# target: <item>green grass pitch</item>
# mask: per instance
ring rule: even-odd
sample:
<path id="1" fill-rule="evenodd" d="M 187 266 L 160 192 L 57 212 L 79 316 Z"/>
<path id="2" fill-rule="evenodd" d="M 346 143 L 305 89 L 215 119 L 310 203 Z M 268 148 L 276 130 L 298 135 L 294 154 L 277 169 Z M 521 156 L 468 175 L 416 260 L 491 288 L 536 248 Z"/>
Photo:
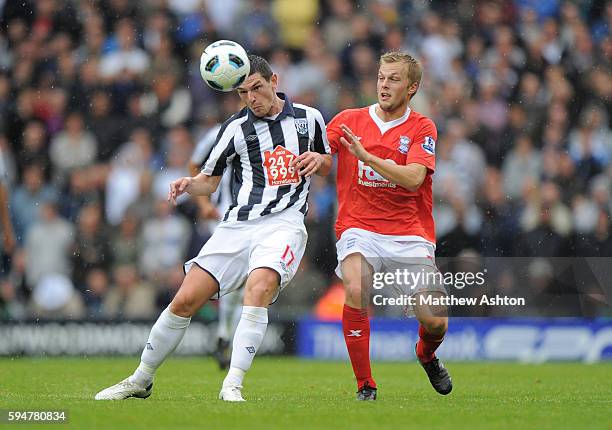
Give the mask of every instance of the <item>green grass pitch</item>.
<path id="1" fill-rule="evenodd" d="M 160 428 L 185 429 L 344 429 L 520 429 L 612 429 L 612 364 L 559 364 L 529 365 L 498 363 L 447 363 L 454 380 L 454 391 L 448 396 L 441 396 L 433 391 L 422 369 L 415 363 L 373 363 L 373 371 L 380 389 L 377 402 L 356 402 L 351 368 L 348 362 L 317 362 L 288 358 L 258 357 L 246 378 L 243 393 L 248 402 L 241 404 L 227 404 L 216 399 L 224 375 L 210 359 L 172 358 L 158 371 L 152 396 L 147 400 L 136 399 L 114 402 L 95 402 L 93 397 L 97 391 L 126 377 L 137 364 L 138 358 L 96 358 L 0 359 L 0 409 L 39 410 L 67 409 L 70 421 L 54 428 L 95 429 L 117 428 L 150 430 Z M 40 428 L 40 425 L 0 424 L 4 428 Z"/>

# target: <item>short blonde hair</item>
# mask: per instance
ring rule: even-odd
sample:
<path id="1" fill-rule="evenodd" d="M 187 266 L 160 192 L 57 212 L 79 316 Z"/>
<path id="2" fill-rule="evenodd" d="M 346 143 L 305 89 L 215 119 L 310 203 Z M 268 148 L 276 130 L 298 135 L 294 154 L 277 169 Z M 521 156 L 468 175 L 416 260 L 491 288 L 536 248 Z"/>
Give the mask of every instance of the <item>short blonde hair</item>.
<path id="1" fill-rule="evenodd" d="M 380 64 L 387 63 L 394 63 L 399 62 L 403 63 L 407 65 L 407 72 L 410 84 L 416 83 L 420 83 L 422 75 L 422 69 L 419 61 L 410 55 L 404 52 L 400 51 L 391 51 L 383 54 L 380 58 Z"/>

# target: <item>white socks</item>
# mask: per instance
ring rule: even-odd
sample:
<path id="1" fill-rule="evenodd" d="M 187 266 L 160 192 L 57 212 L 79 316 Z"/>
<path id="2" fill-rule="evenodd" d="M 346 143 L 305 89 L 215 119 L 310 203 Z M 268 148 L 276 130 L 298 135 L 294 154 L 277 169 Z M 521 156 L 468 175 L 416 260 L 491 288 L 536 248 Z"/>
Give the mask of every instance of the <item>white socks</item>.
<path id="1" fill-rule="evenodd" d="M 241 318 L 239 322 L 234 335 L 233 346 L 230 369 L 223 383 L 223 386 L 242 386 L 242 381 L 246 372 L 251 366 L 253 359 L 263 340 L 266 331 L 268 320 L 268 309 L 263 307 L 243 306 Z"/>
<path id="2" fill-rule="evenodd" d="M 152 383 L 154 375 L 157 369 L 170 354 L 174 351 L 181 341 L 192 318 L 187 318 L 175 315 L 166 307 L 152 328 L 148 340 L 141 356 L 141 363 L 130 378 L 131 381 L 145 387 Z M 241 318 L 234 334 L 233 347 L 230 369 L 224 381 L 222 386 L 241 386 L 245 374 L 251 366 L 253 359 L 263 340 L 266 331 L 268 320 L 268 309 L 263 307 L 243 306 Z"/>
<path id="3" fill-rule="evenodd" d="M 190 322 L 191 318 L 182 317 L 172 313 L 167 307 L 161 314 L 152 328 L 146 344 L 141 356 L 141 363 L 130 378 L 134 382 L 146 388 L 152 382 L 156 370 L 170 354 L 174 351 L 181 341 Z"/>

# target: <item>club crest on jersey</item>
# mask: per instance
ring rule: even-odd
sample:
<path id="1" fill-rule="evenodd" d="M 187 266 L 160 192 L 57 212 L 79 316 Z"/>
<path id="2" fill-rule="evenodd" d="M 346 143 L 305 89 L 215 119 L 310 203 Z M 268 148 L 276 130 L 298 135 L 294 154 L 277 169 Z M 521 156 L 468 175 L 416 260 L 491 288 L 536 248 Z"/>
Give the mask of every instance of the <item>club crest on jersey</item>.
<path id="1" fill-rule="evenodd" d="M 294 119 L 296 129 L 299 134 L 304 135 L 308 134 L 308 120 L 305 118 L 296 118 L 298 119 Z"/>
<path id="2" fill-rule="evenodd" d="M 432 155 L 436 154 L 435 153 L 435 140 L 430 136 L 426 136 L 425 139 L 424 143 L 422 144 L 422 148 L 428 153 Z"/>
<path id="3" fill-rule="evenodd" d="M 398 151 L 403 154 L 405 154 L 408 152 L 410 143 L 410 138 L 406 136 L 400 136 L 399 140 L 399 144 Z"/>

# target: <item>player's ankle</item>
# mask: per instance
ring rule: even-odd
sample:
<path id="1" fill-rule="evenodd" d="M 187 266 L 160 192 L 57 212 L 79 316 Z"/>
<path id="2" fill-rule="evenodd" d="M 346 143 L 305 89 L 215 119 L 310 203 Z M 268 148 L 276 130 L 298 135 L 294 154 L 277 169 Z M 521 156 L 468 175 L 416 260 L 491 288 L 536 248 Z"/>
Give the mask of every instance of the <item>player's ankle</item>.
<path id="1" fill-rule="evenodd" d="M 433 361 L 436 357 L 435 352 L 427 353 L 422 350 L 423 349 L 418 346 L 421 346 L 417 344 L 416 353 L 417 358 L 420 362 L 424 364 Z M 419 343 L 423 342 L 419 339 Z"/>
<path id="2" fill-rule="evenodd" d="M 130 377 L 130 381 L 135 383 L 142 387 L 146 387 L 150 385 L 153 381 L 154 377 L 154 369 L 144 363 L 141 362 L 137 369 L 135 371 Z"/>
<path id="3" fill-rule="evenodd" d="M 364 387 L 366 386 L 373 389 L 376 389 L 377 387 L 376 383 L 373 378 L 368 378 L 366 379 L 358 382 L 358 390 L 360 390 Z"/>
<path id="4" fill-rule="evenodd" d="M 245 371 L 236 367 L 230 367 L 227 375 L 223 382 L 223 387 L 229 387 L 242 386 L 243 379 L 246 373 Z"/>

